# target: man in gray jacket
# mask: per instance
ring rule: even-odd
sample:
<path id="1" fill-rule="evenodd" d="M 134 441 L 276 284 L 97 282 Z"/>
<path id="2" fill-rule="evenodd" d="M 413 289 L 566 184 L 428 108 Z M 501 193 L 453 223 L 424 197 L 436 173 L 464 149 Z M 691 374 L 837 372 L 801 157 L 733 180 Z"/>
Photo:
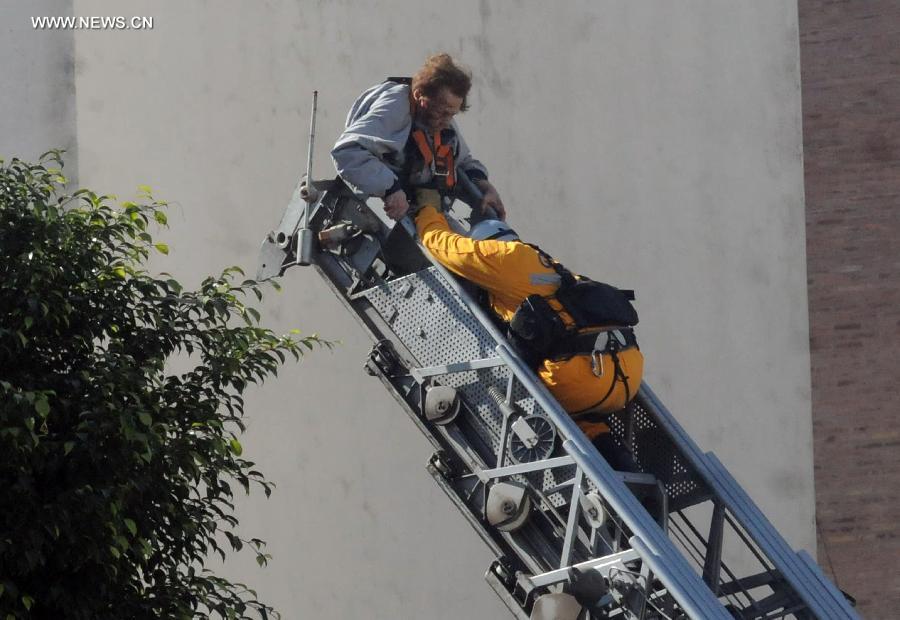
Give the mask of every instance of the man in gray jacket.
<path id="1" fill-rule="evenodd" d="M 331 152 L 338 174 L 355 191 L 361 195 L 382 197 L 388 217 L 397 220 L 407 212 L 409 191 L 415 187 L 431 187 L 447 194 L 455 189 L 457 168 L 463 170 L 483 193 L 480 209 L 493 208 L 501 218 L 505 218 L 505 209 L 497 191 L 489 181 L 486 168 L 472 156 L 453 119 L 455 115 L 467 109 L 466 99 L 471 86 L 471 77 L 446 54 L 437 54 L 430 57 L 412 79 L 392 78 L 365 91 L 354 103 L 348 115 L 345 129 Z"/>

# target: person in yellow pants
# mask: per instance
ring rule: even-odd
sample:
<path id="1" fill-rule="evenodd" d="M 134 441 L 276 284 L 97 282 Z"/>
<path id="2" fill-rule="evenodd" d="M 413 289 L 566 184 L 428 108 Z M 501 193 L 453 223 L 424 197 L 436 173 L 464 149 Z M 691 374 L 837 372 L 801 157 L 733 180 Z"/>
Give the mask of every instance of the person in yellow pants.
<path id="1" fill-rule="evenodd" d="M 474 226 L 468 237 L 454 232 L 439 209 L 441 196 L 434 190 L 418 189 L 416 195 L 414 221 L 422 243 L 443 266 L 486 291 L 491 310 L 507 325 L 529 296 L 537 295 L 546 300 L 570 331 L 575 331 L 575 321 L 555 296 L 563 281 L 559 264 L 537 248 L 520 241 L 512 229 L 499 220 L 486 220 Z M 610 332 L 611 325 L 596 325 L 578 330 L 582 341 L 594 341 L 594 335 L 613 334 L 619 339 L 619 344 L 610 351 L 595 350 L 555 351 L 553 355 L 536 363 L 536 373 L 585 434 L 596 444 L 608 441 L 609 426 L 604 422 L 605 415 L 623 408 L 638 392 L 643 372 L 643 357 L 629 327 Z"/>

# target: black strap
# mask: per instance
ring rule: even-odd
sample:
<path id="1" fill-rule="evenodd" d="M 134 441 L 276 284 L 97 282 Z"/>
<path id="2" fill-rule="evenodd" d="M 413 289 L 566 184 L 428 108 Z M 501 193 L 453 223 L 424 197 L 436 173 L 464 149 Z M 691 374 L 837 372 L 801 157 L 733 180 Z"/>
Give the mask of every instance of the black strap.
<path id="1" fill-rule="evenodd" d="M 483 240 L 494 240 L 507 235 L 513 233 L 512 229 L 501 229 L 492 235 L 488 236 Z"/>
<path id="2" fill-rule="evenodd" d="M 553 259 L 553 257 L 539 247 L 538 245 L 530 243 L 525 243 L 537 252 L 543 260 L 546 265 L 551 268 L 560 276 L 561 280 L 560 288 L 572 285 L 575 283 L 576 279 L 572 272 L 558 262 Z"/>
<path id="3" fill-rule="evenodd" d="M 555 260 L 547 253 L 535 244 L 525 243 L 537 252 L 548 266 L 554 269 L 561 278 L 561 287 L 565 286 L 569 286 L 575 283 L 578 278 L 569 270 L 564 266 Z M 617 289 L 630 301 L 635 301 L 635 294 L 634 290 L 626 289 Z"/>
<path id="4" fill-rule="evenodd" d="M 412 84 L 412 77 L 388 77 L 384 80 L 387 82 L 391 82 L 408 85 Z"/>
<path id="5" fill-rule="evenodd" d="M 626 327 L 615 327 L 586 333 L 577 333 L 568 338 L 557 347 L 558 356 L 563 357 L 581 354 L 589 354 L 594 351 L 597 338 L 603 333 L 609 333 L 616 330 L 623 335 L 626 342 L 624 346 L 610 333 L 607 346 L 600 351 L 606 352 L 613 351 L 619 351 L 630 348 L 639 348 L 635 334 L 633 329 Z"/>
<path id="6" fill-rule="evenodd" d="M 621 381 L 625 390 L 625 406 L 627 407 L 632 398 L 628 382 L 629 378 L 623 371 L 618 354 L 620 350 L 613 350 L 609 352 L 613 362 L 614 369 L 613 378 L 609 388 L 605 395 L 595 403 L 581 411 L 570 414 L 573 419 L 581 419 L 582 417 L 595 414 L 595 409 L 600 406 L 610 397 L 619 381 Z"/>

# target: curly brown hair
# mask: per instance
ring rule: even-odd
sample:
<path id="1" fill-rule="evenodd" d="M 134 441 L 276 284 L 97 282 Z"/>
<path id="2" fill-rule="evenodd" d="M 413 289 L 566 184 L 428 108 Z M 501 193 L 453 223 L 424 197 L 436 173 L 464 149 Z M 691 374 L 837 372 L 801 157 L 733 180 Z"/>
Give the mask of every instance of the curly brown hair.
<path id="1" fill-rule="evenodd" d="M 460 111 L 464 112 L 468 109 L 467 96 L 471 87 L 471 74 L 468 70 L 456 64 L 451 56 L 446 53 L 438 53 L 428 57 L 423 65 L 412 79 L 411 91 L 418 89 L 427 97 L 435 97 L 444 87 L 463 100 Z"/>

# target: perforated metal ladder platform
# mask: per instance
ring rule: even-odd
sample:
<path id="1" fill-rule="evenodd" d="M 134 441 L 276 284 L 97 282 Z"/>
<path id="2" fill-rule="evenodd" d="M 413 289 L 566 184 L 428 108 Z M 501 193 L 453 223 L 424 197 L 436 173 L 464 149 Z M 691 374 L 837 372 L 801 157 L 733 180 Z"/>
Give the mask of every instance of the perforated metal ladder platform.
<path id="1" fill-rule="evenodd" d="M 613 437 L 632 452 L 640 473 L 614 471 L 520 358 L 461 283 L 437 264 L 417 245 L 410 221 L 390 229 L 339 181 L 314 183 L 319 198 L 309 205 L 307 232 L 299 231 L 305 205 L 299 184 L 278 228 L 262 244 L 258 279 L 281 275 L 301 258 L 313 265 L 345 307 L 354 314 L 375 343 L 366 363 L 435 448 L 427 470 L 498 558 L 486 571 L 486 579 L 516 618 L 743 619 L 802 618 L 839 619 L 859 617 L 806 552 L 793 551 L 714 455 L 702 452 L 645 383 L 629 407 L 609 417 Z M 300 248 L 321 233 L 332 241 Z"/>

